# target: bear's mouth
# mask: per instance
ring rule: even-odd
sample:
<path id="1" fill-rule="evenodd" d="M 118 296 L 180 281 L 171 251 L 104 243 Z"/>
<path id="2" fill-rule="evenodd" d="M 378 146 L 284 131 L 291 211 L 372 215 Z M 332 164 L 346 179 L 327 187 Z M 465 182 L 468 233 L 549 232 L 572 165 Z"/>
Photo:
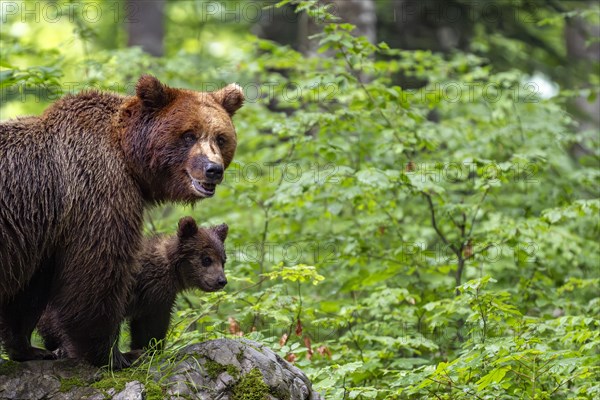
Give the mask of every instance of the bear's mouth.
<path id="1" fill-rule="evenodd" d="M 206 284 L 204 286 L 203 284 L 202 290 L 206 292 L 214 292 L 222 290 L 224 287 L 225 286 L 215 285 L 216 286 Z"/>
<path id="2" fill-rule="evenodd" d="M 192 181 L 192 186 L 195 191 L 199 194 L 204 197 L 212 197 L 215 193 L 216 188 L 216 184 L 212 183 L 204 182 L 198 181 L 200 180 L 195 179 L 190 176 L 190 177 Z"/>

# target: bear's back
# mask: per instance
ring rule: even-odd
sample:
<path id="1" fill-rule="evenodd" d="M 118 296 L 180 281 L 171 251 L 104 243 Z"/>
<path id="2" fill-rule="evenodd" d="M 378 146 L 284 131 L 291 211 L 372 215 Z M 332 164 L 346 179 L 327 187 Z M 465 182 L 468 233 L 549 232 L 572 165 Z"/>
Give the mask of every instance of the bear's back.
<path id="1" fill-rule="evenodd" d="M 59 253 L 81 251 L 80 249 L 70 249 L 72 239 L 81 243 L 80 237 L 90 238 L 89 248 L 99 244 L 90 242 L 99 236 L 109 235 L 113 226 L 127 226 L 130 243 L 138 241 L 143 202 L 135 183 L 129 173 L 118 144 L 113 138 L 113 123 L 124 97 L 96 92 L 86 92 L 62 98 L 49 107 L 41 117 L 26 117 L 0 123 L 0 226 L 0 281 L 13 288 L 1 291 L 8 294 L 27 281 L 40 259 L 53 252 Z M 97 225 L 92 221 L 104 221 Z"/>
<path id="2" fill-rule="evenodd" d="M 93 91 L 85 91 L 75 95 L 67 95 L 57 101 L 45 110 L 41 118 L 49 134 L 56 135 L 65 139 L 72 137 L 80 140 L 95 136 L 110 136 L 113 123 L 117 117 L 121 106 L 127 98 L 113 93 Z"/>
<path id="3" fill-rule="evenodd" d="M 119 109 L 125 98 L 115 94 L 90 91 L 74 95 L 67 95 L 50 106 L 41 117 L 26 117 L 0 123 L 0 172 L 0 184 L 9 191 L 20 192 L 15 197 L 23 201 L 34 200 L 44 200 L 47 195 L 54 199 L 54 208 L 83 206 L 95 197 L 107 197 L 119 200 L 119 194 L 128 193 L 135 185 L 128 173 L 125 161 L 116 139 L 114 122 L 118 115 Z M 33 211 L 30 205 L 20 204 L 16 209 Z"/>

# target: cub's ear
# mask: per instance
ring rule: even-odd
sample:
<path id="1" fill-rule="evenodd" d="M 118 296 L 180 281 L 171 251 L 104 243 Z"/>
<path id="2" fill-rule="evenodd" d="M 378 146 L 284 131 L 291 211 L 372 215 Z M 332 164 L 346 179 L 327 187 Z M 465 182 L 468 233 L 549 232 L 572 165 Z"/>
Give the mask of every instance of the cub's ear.
<path id="1" fill-rule="evenodd" d="M 162 109 L 175 99 L 175 91 L 162 83 L 155 77 L 150 75 L 142 75 L 136 85 L 136 95 L 141 101 L 144 107 L 150 111 L 156 111 Z"/>
<path id="2" fill-rule="evenodd" d="M 234 83 L 228 85 L 222 89 L 215 92 L 213 94 L 215 98 L 223 107 L 229 114 L 230 116 L 234 115 L 236 111 L 242 107 L 244 100 L 244 96 L 242 88 L 238 85 Z"/>
<path id="3" fill-rule="evenodd" d="M 195 221 L 192 217 L 184 217 L 179 220 L 178 229 L 178 238 L 187 238 L 191 237 L 197 233 L 198 229 L 197 225 Z"/>
<path id="4" fill-rule="evenodd" d="M 210 229 L 217 235 L 222 242 L 225 242 L 228 232 L 228 225 L 226 224 L 222 224 L 220 225 L 211 227 Z"/>

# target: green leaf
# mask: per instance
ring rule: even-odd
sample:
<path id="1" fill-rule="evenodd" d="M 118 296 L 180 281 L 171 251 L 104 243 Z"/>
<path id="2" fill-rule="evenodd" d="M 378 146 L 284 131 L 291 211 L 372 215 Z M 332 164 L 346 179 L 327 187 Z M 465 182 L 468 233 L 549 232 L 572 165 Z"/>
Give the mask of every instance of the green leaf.
<path id="1" fill-rule="evenodd" d="M 497 368 L 499 369 L 494 369 L 480 379 L 476 382 L 478 390 L 481 391 L 488 387 L 490 385 L 496 383 L 500 383 L 503 379 L 509 370 L 508 368 Z"/>

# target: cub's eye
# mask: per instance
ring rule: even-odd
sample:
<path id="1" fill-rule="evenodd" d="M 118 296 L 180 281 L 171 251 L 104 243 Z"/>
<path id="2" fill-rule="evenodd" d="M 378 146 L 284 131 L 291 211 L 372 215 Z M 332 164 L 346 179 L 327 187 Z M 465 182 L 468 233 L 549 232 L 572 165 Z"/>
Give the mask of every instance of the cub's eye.
<path id="1" fill-rule="evenodd" d="M 212 263 L 212 258 L 208 256 L 204 256 L 201 261 L 203 266 L 205 267 L 209 267 Z"/>
<path id="2" fill-rule="evenodd" d="M 196 136 L 193 132 L 189 131 L 187 132 L 185 132 L 182 136 L 183 141 L 188 145 L 192 145 L 197 141 L 197 137 Z"/>
<path id="3" fill-rule="evenodd" d="M 224 135 L 219 135 L 216 140 L 218 146 L 220 147 L 226 144 L 227 140 Z"/>

